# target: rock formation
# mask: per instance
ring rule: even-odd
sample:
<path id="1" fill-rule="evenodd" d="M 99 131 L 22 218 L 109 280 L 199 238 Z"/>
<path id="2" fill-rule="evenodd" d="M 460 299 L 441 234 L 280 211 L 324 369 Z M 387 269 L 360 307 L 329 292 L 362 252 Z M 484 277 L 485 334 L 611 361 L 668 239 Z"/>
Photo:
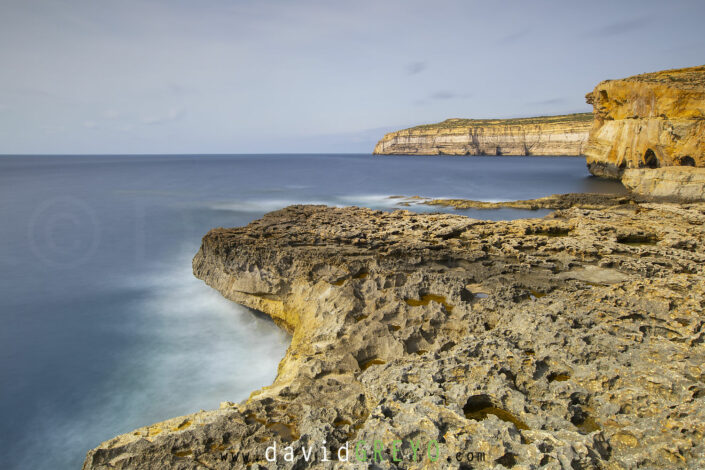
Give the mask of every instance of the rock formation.
<path id="1" fill-rule="evenodd" d="M 622 183 L 635 194 L 655 198 L 672 198 L 685 201 L 705 201 L 705 168 L 677 167 L 665 167 L 656 169 L 626 169 L 622 175 Z"/>
<path id="2" fill-rule="evenodd" d="M 550 209 L 567 209 L 573 207 L 591 209 L 604 208 L 628 203 L 634 201 L 634 197 L 630 197 L 608 194 L 572 193 L 566 194 L 556 194 L 536 199 L 494 202 L 459 199 L 429 199 L 419 198 L 418 203 L 428 205 L 452 207 L 456 209 L 493 209 L 510 208 L 527 210 Z"/>
<path id="3" fill-rule="evenodd" d="M 544 218 L 498 222 L 474 220 L 462 216 L 317 206 L 293 206 L 267 215 L 245 227 L 210 231 L 193 261 L 194 273 L 228 298 L 266 313 L 294 335 L 273 384 L 253 393 L 247 401 L 151 425 L 108 441 L 88 453 L 83 469 L 120 469 L 339 468 L 336 453 L 348 441 L 351 461 L 364 468 L 354 447 L 362 440 L 367 463 L 377 458 L 372 447 L 381 444 L 377 468 L 569 468 L 591 469 L 662 468 L 705 468 L 705 281 L 705 204 L 682 205 L 624 202 L 600 209 L 568 208 Z M 276 462 L 266 461 L 267 449 L 276 440 L 279 451 Z M 294 461 L 286 461 L 282 452 L 290 444 Z M 307 463 L 302 451 L 313 447 Z"/>
<path id="4" fill-rule="evenodd" d="M 626 168 L 653 168 L 669 166 L 705 166 L 705 66 L 701 66 L 639 75 L 619 80 L 607 80 L 598 84 L 592 93 L 586 95 L 587 102 L 593 105 L 595 118 L 585 153 L 589 169 L 594 175 L 618 179 Z"/>
<path id="5" fill-rule="evenodd" d="M 386 134 L 375 146 L 373 154 L 420 155 L 558 155 L 573 156 L 582 155 L 587 141 L 588 132 L 592 121 L 592 113 L 515 119 L 489 119 L 485 120 L 463 119 L 449 119 L 440 123 L 419 126 Z"/>

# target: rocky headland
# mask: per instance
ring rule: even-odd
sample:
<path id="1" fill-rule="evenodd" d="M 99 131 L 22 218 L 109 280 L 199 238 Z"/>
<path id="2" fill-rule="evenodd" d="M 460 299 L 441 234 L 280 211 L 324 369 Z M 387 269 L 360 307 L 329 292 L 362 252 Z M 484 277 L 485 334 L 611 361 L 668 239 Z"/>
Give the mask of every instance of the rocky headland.
<path id="1" fill-rule="evenodd" d="M 588 208 L 568 207 L 541 219 L 489 222 L 455 215 L 293 205 L 240 228 L 210 230 L 193 262 L 194 273 L 227 298 L 266 313 L 294 335 L 273 385 L 254 392 L 247 401 L 158 423 L 109 440 L 88 453 L 83 469 L 118 469 L 341 468 L 336 451 L 349 441 L 351 468 L 540 468 L 603 469 L 705 467 L 705 271 L 705 204 L 638 203 L 627 199 Z M 276 462 L 267 461 L 265 454 L 274 441 L 279 448 Z M 380 461 L 372 464 L 374 440 L 381 442 Z M 359 462 L 355 447 L 362 440 L 367 463 Z M 283 457 L 285 447 L 292 446 L 292 462 Z M 314 449 L 307 462 L 301 450 Z"/>
<path id="2" fill-rule="evenodd" d="M 600 83 L 586 97 L 587 102 L 593 105 L 595 118 L 585 151 L 588 167 L 593 174 L 598 176 L 619 179 L 626 169 L 652 169 L 677 166 L 705 167 L 705 66 L 699 66 L 644 74 L 618 80 L 607 80 Z M 666 173 L 665 179 L 675 181 L 686 172 L 662 170 L 653 174 Z"/>
<path id="3" fill-rule="evenodd" d="M 203 411 L 150 425 L 107 441 L 88 453 L 83 470 L 132 469 L 330 468 L 470 468 L 564 469 L 705 468 L 705 202 L 705 191 L 704 129 L 705 66 L 601 82 L 587 98 L 594 106 L 594 125 L 590 114 L 514 120 L 451 120 L 387 134 L 374 149 L 379 154 L 528 155 L 585 155 L 592 174 L 619 179 L 633 192 L 630 196 L 571 194 L 499 203 L 453 199 L 408 198 L 399 202 L 464 208 L 554 209 L 544 218 L 494 222 L 447 214 L 420 214 L 407 211 L 385 212 L 353 207 L 293 206 L 268 214 L 244 227 L 210 230 L 193 261 L 194 274 L 229 299 L 266 314 L 293 336 L 273 384 L 255 392 L 242 403 L 223 402 L 219 410 Z"/>
<path id="4" fill-rule="evenodd" d="M 449 119 L 440 123 L 423 125 L 386 134 L 375 146 L 373 153 L 389 155 L 551 155 L 572 156 L 583 155 L 593 117 L 591 113 L 579 114 L 512 119 Z"/>

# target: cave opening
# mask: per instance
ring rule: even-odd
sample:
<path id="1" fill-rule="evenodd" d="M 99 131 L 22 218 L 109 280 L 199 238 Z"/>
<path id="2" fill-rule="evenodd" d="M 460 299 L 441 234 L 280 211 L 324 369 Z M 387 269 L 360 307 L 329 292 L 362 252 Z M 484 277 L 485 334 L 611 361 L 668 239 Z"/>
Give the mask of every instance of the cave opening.
<path id="1" fill-rule="evenodd" d="M 647 149 L 644 155 L 644 160 L 643 165 L 644 167 L 654 169 L 660 167 L 659 161 L 652 149 Z"/>
<path id="2" fill-rule="evenodd" d="M 695 165 L 695 160 L 690 156 L 687 155 L 680 158 L 680 165 L 685 166 L 689 166 L 694 167 Z"/>

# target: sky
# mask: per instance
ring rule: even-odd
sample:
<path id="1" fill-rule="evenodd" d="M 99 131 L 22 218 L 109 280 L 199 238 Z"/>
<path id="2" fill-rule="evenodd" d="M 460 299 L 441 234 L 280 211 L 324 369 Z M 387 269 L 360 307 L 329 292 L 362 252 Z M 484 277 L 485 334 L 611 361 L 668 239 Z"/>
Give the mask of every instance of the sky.
<path id="1" fill-rule="evenodd" d="M 602 80 L 705 63 L 705 1 L 621 0 L 617 1 L 383 0 L 0 0 L 0 154 L 127 154 L 160 153 L 193 154 L 232 153 L 369 152 L 385 132 L 451 118 L 495 118 L 590 112 L 583 96 Z"/>

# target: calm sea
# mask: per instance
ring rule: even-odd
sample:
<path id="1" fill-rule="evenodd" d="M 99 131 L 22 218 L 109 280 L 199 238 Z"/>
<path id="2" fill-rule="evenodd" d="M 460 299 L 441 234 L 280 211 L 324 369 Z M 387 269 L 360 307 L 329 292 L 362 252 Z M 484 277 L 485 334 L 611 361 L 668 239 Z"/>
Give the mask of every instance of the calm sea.
<path id="1" fill-rule="evenodd" d="M 374 157 L 370 155 L 298 155 L 164 156 L 0 156 L 0 417 L 0 469 L 78 469 L 87 450 L 111 437 L 154 422 L 203 409 L 217 408 L 221 401 L 241 401 L 254 390 L 271 382 L 290 339 L 273 324 L 226 300 L 191 275 L 191 259 L 209 228 L 243 225 L 269 211 L 295 203 L 354 205 L 391 210 L 397 202 L 391 195 L 468 198 L 493 201 L 534 198 L 562 192 L 621 192 L 621 185 L 589 177 L 583 158 L 519 157 Z M 469 216 L 499 219 L 543 216 L 547 211 L 461 211 Z M 439 210 L 417 205 L 410 210 Z"/>

